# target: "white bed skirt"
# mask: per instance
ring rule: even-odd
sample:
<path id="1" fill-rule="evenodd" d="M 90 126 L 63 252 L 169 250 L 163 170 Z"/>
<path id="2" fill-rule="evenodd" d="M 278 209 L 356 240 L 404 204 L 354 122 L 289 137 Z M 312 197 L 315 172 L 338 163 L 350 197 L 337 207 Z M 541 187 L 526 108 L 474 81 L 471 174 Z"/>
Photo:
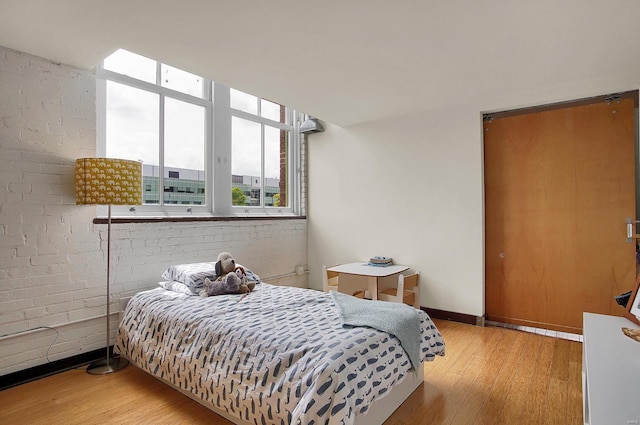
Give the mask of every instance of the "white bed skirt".
<path id="1" fill-rule="evenodd" d="M 391 390 L 383 397 L 375 401 L 364 415 L 360 415 L 356 414 L 354 425 L 382 425 L 405 400 L 421 385 L 424 380 L 424 363 L 421 362 L 417 373 L 409 373 L 402 382 L 393 386 Z M 189 392 L 159 378 L 155 377 L 157 379 L 202 405 L 213 412 L 221 416 L 237 425 L 254 425 L 250 422 L 244 421 L 230 415 L 225 411 L 219 409 L 212 405 L 207 404 L 201 399 L 195 396 Z M 134 367 L 138 367 L 129 359 L 128 359 Z"/>

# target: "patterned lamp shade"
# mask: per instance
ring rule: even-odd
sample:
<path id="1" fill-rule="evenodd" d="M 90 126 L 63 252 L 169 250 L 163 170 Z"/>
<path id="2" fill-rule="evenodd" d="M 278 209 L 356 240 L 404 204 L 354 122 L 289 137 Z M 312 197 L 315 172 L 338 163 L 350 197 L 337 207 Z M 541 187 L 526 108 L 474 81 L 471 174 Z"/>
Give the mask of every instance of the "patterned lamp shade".
<path id="1" fill-rule="evenodd" d="M 142 163 L 130 160 L 106 158 L 81 158 L 76 160 L 75 172 L 76 192 L 76 204 L 123 205 L 137 205 L 142 204 Z"/>

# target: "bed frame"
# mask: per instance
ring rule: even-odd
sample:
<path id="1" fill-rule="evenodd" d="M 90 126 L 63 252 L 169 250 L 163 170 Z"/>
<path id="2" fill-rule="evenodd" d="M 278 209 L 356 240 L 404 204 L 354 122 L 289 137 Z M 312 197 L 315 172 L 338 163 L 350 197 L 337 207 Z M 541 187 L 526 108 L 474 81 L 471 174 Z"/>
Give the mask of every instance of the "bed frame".
<path id="1" fill-rule="evenodd" d="M 356 415 L 354 425 L 382 425 L 405 400 L 421 385 L 424 380 L 424 363 L 421 362 L 417 373 L 409 373 L 402 382 L 393 386 L 389 392 L 382 398 L 375 401 L 364 415 Z M 171 383 L 154 376 L 157 379 L 202 405 L 208 409 L 230 421 L 237 425 L 253 425 L 253 423 L 239 420 L 239 419 L 230 415 L 226 411 L 221 410 L 214 406 L 207 404 L 201 399 L 189 392 L 176 386 Z M 126 359 L 135 367 L 138 367 L 130 359 Z"/>

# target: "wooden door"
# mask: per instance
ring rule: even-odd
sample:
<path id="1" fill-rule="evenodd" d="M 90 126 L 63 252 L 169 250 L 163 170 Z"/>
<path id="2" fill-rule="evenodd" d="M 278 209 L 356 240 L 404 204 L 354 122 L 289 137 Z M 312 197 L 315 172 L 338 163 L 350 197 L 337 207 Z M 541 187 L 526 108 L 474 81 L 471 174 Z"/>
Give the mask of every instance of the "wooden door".
<path id="1" fill-rule="evenodd" d="M 619 102 L 590 104 L 496 118 L 484 123 L 485 187 L 485 284 L 486 314 L 488 320 L 572 332 L 581 332 L 583 311 L 616 315 L 624 315 L 624 309 L 615 303 L 614 296 L 632 289 L 635 281 L 635 242 L 627 242 L 626 223 L 628 218 L 635 220 L 635 150 L 634 107 L 632 99 L 624 99 Z"/>

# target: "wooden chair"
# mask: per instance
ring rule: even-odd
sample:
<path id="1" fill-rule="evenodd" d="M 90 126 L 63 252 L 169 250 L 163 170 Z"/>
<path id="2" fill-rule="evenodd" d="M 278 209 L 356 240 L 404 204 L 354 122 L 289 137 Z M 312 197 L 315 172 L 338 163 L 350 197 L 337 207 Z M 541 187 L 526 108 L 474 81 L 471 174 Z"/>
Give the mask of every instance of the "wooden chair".
<path id="1" fill-rule="evenodd" d="M 326 266 L 324 264 L 322 267 L 323 289 L 324 292 L 328 292 L 332 290 L 338 291 L 338 278 L 339 274 L 336 272 L 328 271 Z"/>
<path id="2" fill-rule="evenodd" d="M 419 280 L 420 272 L 415 273 L 407 276 L 400 274 L 398 278 L 398 284 L 397 288 L 390 288 L 382 290 L 378 292 L 378 298 L 379 300 L 409 304 L 418 309 L 420 308 L 420 301 Z"/>

